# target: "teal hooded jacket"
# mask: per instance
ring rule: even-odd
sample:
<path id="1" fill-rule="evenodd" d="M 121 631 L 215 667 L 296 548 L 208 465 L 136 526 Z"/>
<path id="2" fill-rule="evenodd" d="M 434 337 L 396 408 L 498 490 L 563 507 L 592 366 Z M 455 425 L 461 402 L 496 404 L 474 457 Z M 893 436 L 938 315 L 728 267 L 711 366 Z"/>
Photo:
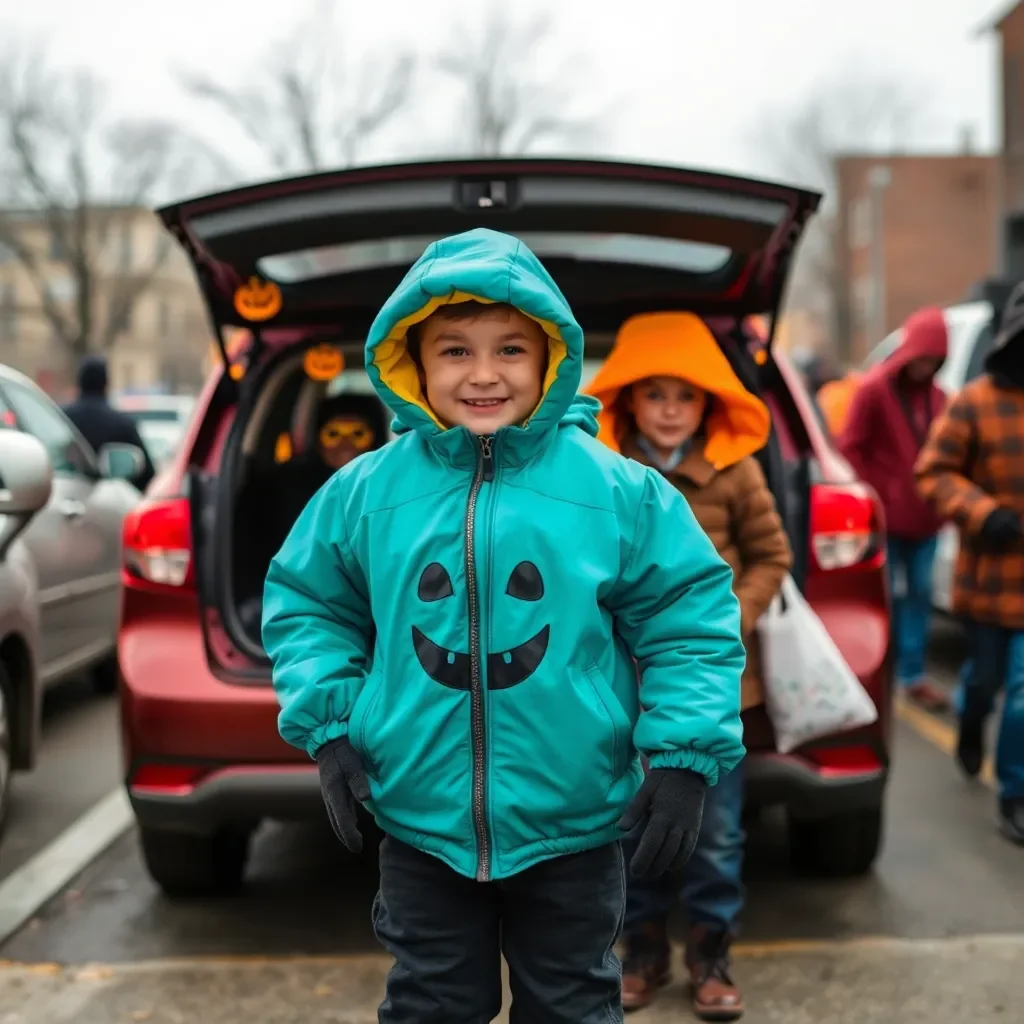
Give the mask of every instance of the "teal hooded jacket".
<path id="1" fill-rule="evenodd" d="M 678 491 L 653 471 L 597 442 L 596 400 L 577 394 L 583 357 L 583 334 L 559 289 L 534 254 L 515 237 L 480 229 L 432 243 L 389 298 L 372 325 L 365 347 L 367 373 L 398 421 L 399 437 L 341 469 L 311 500 L 268 569 L 261 630 L 281 708 L 278 727 L 285 740 L 313 755 L 324 743 L 346 735 L 365 763 L 371 792 L 369 806 L 382 830 L 445 861 L 460 874 L 481 880 L 501 879 L 548 858 L 598 846 L 620 837 L 616 822 L 642 782 L 641 752 L 654 767 L 692 768 L 712 784 L 743 757 L 739 684 L 745 660 L 731 570 L 717 553 Z M 444 303 L 471 300 L 509 303 L 543 325 L 550 342 L 543 398 L 527 422 L 481 439 L 462 427 L 444 429 L 426 403 L 405 341 L 407 328 Z"/>

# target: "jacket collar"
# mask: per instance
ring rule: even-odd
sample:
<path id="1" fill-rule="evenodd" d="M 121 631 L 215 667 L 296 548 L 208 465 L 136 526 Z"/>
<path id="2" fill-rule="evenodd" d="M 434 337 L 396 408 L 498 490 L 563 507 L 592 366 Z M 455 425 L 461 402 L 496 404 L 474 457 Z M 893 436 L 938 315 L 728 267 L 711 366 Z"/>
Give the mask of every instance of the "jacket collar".
<path id="1" fill-rule="evenodd" d="M 711 482 L 717 471 L 705 458 L 702 445 L 698 444 L 691 447 L 688 453 L 674 469 L 664 475 L 669 478 L 678 476 L 688 480 L 696 486 L 702 488 Z M 622 454 L 651 467 L 651 461 L 636 442 L 634 436 L 623 440 L 621 447 Z"/>

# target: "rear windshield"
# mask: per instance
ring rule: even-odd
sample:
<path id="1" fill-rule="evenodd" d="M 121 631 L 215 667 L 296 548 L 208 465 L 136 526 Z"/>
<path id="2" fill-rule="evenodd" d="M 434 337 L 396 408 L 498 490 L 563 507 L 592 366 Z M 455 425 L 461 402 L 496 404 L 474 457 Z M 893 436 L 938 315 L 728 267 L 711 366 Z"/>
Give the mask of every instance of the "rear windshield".
<path id="1" fill-rule="evenodd" d="M 549 232 L 520 232 L 519 236 L 541 260 L 553 258 L 575 258 L 598 262 L 623 263 L 696 273 L 710 274 L 722 269 L 733 254 L 729 248 L 706 243 L 645 235 Z M 354 272 L 413 263 L 436 238 L 428 236 L 407 236 L 355 242 L 266 256 L 258 260 L 258 267 L 265 276 L 282 283 L 292 283 L 347 272 Z"/>

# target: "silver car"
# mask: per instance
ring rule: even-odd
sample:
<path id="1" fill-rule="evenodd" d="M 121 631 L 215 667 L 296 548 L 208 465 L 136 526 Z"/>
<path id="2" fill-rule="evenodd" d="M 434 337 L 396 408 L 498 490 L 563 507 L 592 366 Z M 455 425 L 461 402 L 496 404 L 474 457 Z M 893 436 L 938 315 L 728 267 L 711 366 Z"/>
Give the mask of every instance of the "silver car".
<path id="1" fill-rule="evenodd" d="M 5 506 L 0 488 L 0 518 L 18 541 L 0 545 L 4 574 L 0 581 L 0 688 L 3 692 L 0 720 L 0 817 L 5 806 L 10 768 L 31 769 L 36 755 L 43 690 L 88 670 L 101 691 L 116 687 L 116 632 L 120 595 L 121 530 L 124 517 L 141 499 L 141 493 L 126 480 L 141 469 L 143 452 L 131 445 L 109 445 L 96 454 L 56 404 L 27 377 L 0 365 L 0 438 L 8 446 L 21 444 L 11 436 L 26 433 L 41 443 L 52 478 L 47 499 L 28 521 L 29 509 L 14 512 Z M 30 459 L 22 446 L 9 470 L 16 473 L 19 459 Z M 7 484 L 5 465 L 0 461 L 0 474 Z"/>

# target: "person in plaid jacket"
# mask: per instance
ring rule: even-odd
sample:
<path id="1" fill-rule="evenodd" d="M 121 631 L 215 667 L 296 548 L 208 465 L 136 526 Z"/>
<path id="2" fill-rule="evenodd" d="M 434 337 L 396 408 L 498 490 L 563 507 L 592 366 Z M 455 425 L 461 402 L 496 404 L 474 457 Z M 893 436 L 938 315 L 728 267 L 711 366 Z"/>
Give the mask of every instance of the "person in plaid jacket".
<path id="1" fill-rule="evenodd" d="M 914 469 L 921 493 L 943 517 L 952 520 L 960 528 L 960 547 L 954 583 L 953 610 L 967 622 L 971 658 L 965 681 L 956 759 L 970 778 L 979 775 L 984 756 L 984 726 L 1000 687 L 1007 689 L 996 755 L 1001 830 L 1012 840 L 1024 846 L 1024 281 L 1014 291 L 1004 311 L 1002 327 L 985 364 L 986 373 L 968 383 L 934 423 Z"/>

